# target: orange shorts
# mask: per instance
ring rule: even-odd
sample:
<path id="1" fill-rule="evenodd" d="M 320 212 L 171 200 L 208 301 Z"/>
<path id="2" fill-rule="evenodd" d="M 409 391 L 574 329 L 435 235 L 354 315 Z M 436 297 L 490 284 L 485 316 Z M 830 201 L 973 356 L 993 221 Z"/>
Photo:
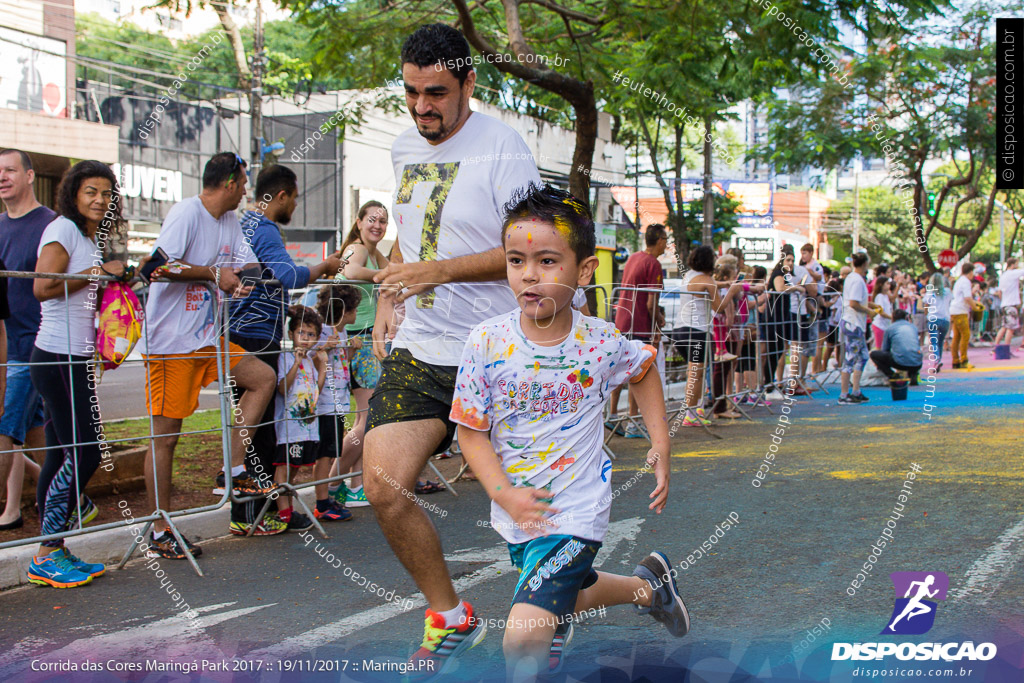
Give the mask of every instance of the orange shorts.
<path id="1" fill-rule="evenodd" d="M 179 419 L 188 418 L 198 408 L 200 389 L 217 380 L 217 366 L 214 346 L 209 346 L 184 354 L 160 354 L 144 355 L 147 371 L 147 408 L 150 415 Z M 229 341 L 229 367 L 233 369 L 246 353 L 245 349 Z"/>

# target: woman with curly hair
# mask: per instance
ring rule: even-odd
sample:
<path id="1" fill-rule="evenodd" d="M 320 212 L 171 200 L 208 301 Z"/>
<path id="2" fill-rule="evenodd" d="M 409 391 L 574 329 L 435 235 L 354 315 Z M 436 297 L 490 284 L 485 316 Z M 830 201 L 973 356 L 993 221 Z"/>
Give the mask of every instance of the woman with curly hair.
<path id="1" fill-rule="evenodd" d="M 31 357 L 30 377 L 45 403 L 46 458 L 38 481 L 37 498 L 43 536 L 65 532 L 82 492 L 103 459 L 100 445 L 102 430 L 96 405 L 95 374 L 89 363 L 95 352 L 95 319 L 100 285 L 96 278 L 106 275 L 122 278 L 127 266 L 117 259 L 104 262 L 103 255 L 113 236 L 122 227 L 121 197 L 114 174 L 106 165 L 94 160 L 76 163 L 64 176 L 57 190 L 57 208 L 60 215 L 46 227 L 39 244 L 36 273 L 89 275 L 90 279 L 34 279 L 33 293 L 41 303 L 41 321 Z M 85 584 L 106 571 L 104 565 L 84 562 L 67 551 L 61 539 L 43 541 L 28 570 L 29 582 L 65 589 Z"/>

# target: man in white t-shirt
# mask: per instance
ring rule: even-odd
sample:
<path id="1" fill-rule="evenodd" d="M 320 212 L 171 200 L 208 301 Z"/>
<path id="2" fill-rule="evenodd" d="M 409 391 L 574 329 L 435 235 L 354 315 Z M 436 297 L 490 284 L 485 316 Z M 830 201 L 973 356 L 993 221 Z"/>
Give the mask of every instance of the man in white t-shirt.
<path id="1" fill-rule="evenodd" d="M 168 263 L 154 270 L 146 310 L 146 326 L 142 344 L 147 366 L 147 406 L 152 417 L 154 432 L 151 455 L 145 459 L 148 508 L 170 510 L 172 459 L 183 420 L 197 409 L 200 389 L 218 379 L 215 347 L 221 339 L 210 289 L 202 283 L 216 282 L 216 294 L 246 296 L 252 287 L 243 287 L 238 274 L 244 265 L 257 261 L 243 237 L 235 211 L 245 193 L 246 177 L 245 161 L 235 154 L 227 152 L 215 155 L 205 166 L 202 192 L 175 205 L 165 219 L 154 247 L 164 251 Z M 234 414 L 235 430 L 231 440 L 232 484 L 238 494 L 251 495 L 273 491 L 272 475 L 265 473 L 258 479 L 246 472 L 243 459 L 252 439 L 247 426 L 257 424 L 274 391 L 276 376 L 273 370 L 253 356 L 245 356 L 244 348 L 230 343 L 230 374 L 235 385 L 244 391 Z M 184 560 L 185 552 L 162 520 L 156 521 L 147 556 Z M 200 549 L 183 539 L 194 557 L 200 554 Z M 269 531 L 277 534 L 287 529 L 282 526 Z"/>
<path id="2" fill-rule="evenodd" d="M 442 24 L 422 26 L 403 43 L 401 58 L 407 105 L 416 125 L 396 138 L 391 152 L 396 178 L 394 214 L 399 236 L 390 264 L 373 278 L 383 285 L 373 331 L 374 354 L 383 359 L 381 377 L 370 401 L 364 452 L 365 490 L 388 542 L 429 602 L 428 619 L 441 619 L 452 631 L 443 638 L 428 638 L 427 656 L 442 665 L 481 640 L 485 632 L 482 622 L 472 619 L 472 608 L 458 598 L 448 574 L 437 532 L 424 511 L 401 492 L 414 490 L 417 477 L 433 454 L 443 452 L 451 442 L 456 428 L 449 418 L 457 368 L 466 339 L 476 324 L 517 307 L 505 278 L 506 268 L 501 246 L 502 208 L 516 190 L 541 181 L 529 149 L 516 131 L 497 120 L 469 109 L 476 78 L 468 44 L 458 30 Z M 393 351 L 385 358 L 385 341 L 394 334 L 396 300 L 405 302 L 406 317 L 394 337 Z M 439 673 L 418 668 L 415 676 Z"/>
<path id="3" fill-rule="evenodd" d="M 853 255 L 852 259 L 853 271 L 846 276 L 843 291 L 843 310 L 841 323 L 844 343 L 844 358 L 841 373 L 841 391 L 838 401 L 839 405 L 859 404 L 868 400 L 860 390 L 861 375 L 869 357 L 865 336 L 868 312 L 868 288 L 865 280 L 869 261 L 867 253 L 860 252 Z M 851 379 L 853 392 L 851 393 Z"/>
<path id="4" fill-rule="evenodd" d="M 804 245 L 801 249 L 801 260 L 795 261 L 790 284 L 802 287 L 802 290 L 794 290 L 790 296 L 790 311 L 797 323 L 797 337 L 791 341 L 792 345 L 791 353 L 787 358 L 788 362 L 798 357 L 798 364 L 791 364 L 791 373 L 795 372 L 799 378 L 805 375 L 808 359 L 814 356 L 816 351 L 816 342 L 817 322 L 815 315 L 817 308 L 817 282 L 820 278 L 820 274 L 816 276 L 804 259 L 805 255 L 804 250 L 811 245 Z M 802 396 L 808 392 L 799 385 L 793 393 Z"/>
<path id="5" fill-rule="evenodd" d="M 1015 333 L 1020 327 L 1021 281 L 1024 276 L 1024 268 L 1019 267 L 1017 258 L 1012 257 L 1006 261 L 1004 271 L 1000 277 L 998 286 L 1001 299 L 1001 306 L 1002 320 L 1000 329 L 995 340 L 995 345 L 1010 344 Z"/>
<path id="6" fill-rule="evenodd" d="M 951 346 L 953 361 L 952 369 L 973 369 L 968 360 L 968 349 L 970 337 L 970 317 L 974 302 L 973 298 L 971 277 L 974 271 L 973 263 L 967 262 L 962 265 L 960 277 L 954 283 L 949 311 L 953 332 Z"/>

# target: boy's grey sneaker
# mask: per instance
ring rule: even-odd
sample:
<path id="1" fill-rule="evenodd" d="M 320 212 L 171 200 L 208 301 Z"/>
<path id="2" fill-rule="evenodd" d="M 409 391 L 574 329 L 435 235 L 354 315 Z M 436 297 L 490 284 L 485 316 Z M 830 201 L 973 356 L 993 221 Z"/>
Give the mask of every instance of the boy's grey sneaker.
<path id="1" fill-rule="evenodd" d="M 686 635 L 690 627 L 689 615 L 677 589 L 676 583 L 671 573 L 671 564 L 663 553 L 656 550 L 640 562 L 632 574 L 647 581 L 653 590 L 651 607 L 637 607 L 639 614 L 649 614 L 664 625 L 674 637 L 681 637 Z"/>
<path id="2" fill-rule="evenodd" d="M 854 405 L 858 404 L 858 401 L 854 400 L 851 396 L 840 396 L 837 401 L 837 404 L 842 405 Z"/>

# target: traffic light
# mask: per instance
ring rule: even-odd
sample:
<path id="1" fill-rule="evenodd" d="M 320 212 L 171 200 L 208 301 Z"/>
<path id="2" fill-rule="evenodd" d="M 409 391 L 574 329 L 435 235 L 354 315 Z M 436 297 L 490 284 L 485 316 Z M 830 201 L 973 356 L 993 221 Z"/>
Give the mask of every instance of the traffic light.
<path id="1" fill-rule="evenodd" d="M 936 215 L 935 202 L 935 193 L 930 191 L 927 195 L 927 214 L 929 217 L 933 217 Z"/>

